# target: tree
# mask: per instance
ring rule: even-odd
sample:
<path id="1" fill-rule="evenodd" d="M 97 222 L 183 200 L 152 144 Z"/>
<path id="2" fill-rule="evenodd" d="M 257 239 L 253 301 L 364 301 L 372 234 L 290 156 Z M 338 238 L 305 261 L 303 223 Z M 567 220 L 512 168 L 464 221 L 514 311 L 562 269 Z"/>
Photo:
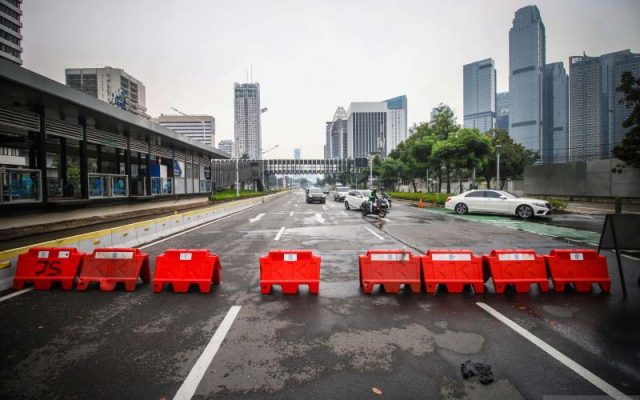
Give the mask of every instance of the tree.
<path id="1" fill-rule="evenodd" d="M 463 170 L 470 170 L 483 167 L 487 160 L 487 156 L 491 153 L 492 146 L 490 138 L 482 134 L 476 129 L 469 129 L 463 128 L 456 132 L 450 133 L 447 139 L 436 142 L 433 148 L 432 157 L 441 161 L 455 170 L 461 183 Z M 449 185 L 446 191 L 450 192 Z M 462 191 L 462 186 L 459 190 Z"/>
<path id="2" fill-rule="evenodd" d="M 439 140 L 446 140 L 449 136 L 450 133 L 458 131 L 460 127 L 454 114 L 450 107 L 441 103 L 436 109 L 438 111 L 433 120 L 429 124 L 430 132 Z M 443 165 L 445 169 L 447 188 L 447 193 L 450 193 L 450 173 L 451 165 L 445 161 Z M 441 192 L 441 167 L 439 164 L 436 171 L 438 178 L 438 192 Z"/>
<path id="3" fill-rule="evenodd" d="M 483 173 L 489 188 L 491 180 L 496 176 L 496 145 L 501 145 L 500 152 L 500 171 L 501 177 L 508 178 L 514 178 L 522 176 L 525 167 L 534 163 L 539 159 L 539 155 L 535 152 L 526 149 L 520 144 L 513 142 L 507 131 L 495 129 L 485 134 L 486 137 L 491 140 L 492 144 L 487 160 L 484 166 Z M 505 180 L 501 179 L 503 185 Z"/>
<path id="4" fill-rule="evenodd" d="M 623 93 L 623 97 L 619 102 L 624 104 L 627 109 L 631 108 L 631 112 L 627 119 L 622 124 L 623 127 L 629 129 L 621 143 L 615 146 L 612 152 L 614 156 L 629 165 L 640 169 L 640 78 L 634 78 L 630 71 L 624 71 L 622 75 L 621 84 L 615 91 Z"/>

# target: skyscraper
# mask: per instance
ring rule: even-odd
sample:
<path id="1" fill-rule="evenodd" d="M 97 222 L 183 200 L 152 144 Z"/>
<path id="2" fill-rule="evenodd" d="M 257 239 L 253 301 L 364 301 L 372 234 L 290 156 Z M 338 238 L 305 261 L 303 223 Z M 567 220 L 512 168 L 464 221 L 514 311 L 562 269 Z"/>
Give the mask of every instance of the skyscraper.
<path id="1" fill-rule="evenodd" d="M 509 133 L 515 142 L 521 144 L 526 148 L 538 152 L 543 158 L 543 98 L 545 55 L 545 28 L 542 22 L 538 8 L 534 6 L 526 6 L 516 11 L 512 27 L 509 32 L 509 99 L 510 103 L 509 112 Z"/>
<path id="2" fill-rule="evenodd" d="M 395 149 L 400 143 L 407 139 L 407 131 L 408 127 L 407 116 L 407 96 L 403 95 L 384 101 L 387 105 L 387 153 Z"/>
<path id="3" fill-rule="evenodd" d="M 234 158 L 235 158 L 235 153 L 234 144 L 233 140 L 220 140 L 218 144 L 218 149 L 225 152 L 230 155 Z"/>
<path id="4" fill-rule="evenodd" d="M 544 113 L 545 117 L 544 124 L 543 147 L 543 163 L 564 163 L 568 162 L 568 77 L 562 62 L 557 62 L 545 65 L 544 90 Z"/>
<path id="5" fill-rule="evenodd" d="M 495 127 L 496 111 L 496 72 L 493 59 L 489 58 L 483 60 L 464 65 L 463 67 L 464 107 L 463 111 L 464 115 L 464 128 L 476 128 L 482 132 L 487 132 Z"/>
<path id="6" fill-rule="evenodd" d="M 623 71 L 638 71 L 640 67 L 640 54 L 633 53 L 629 50 L 624 50 L 595 57 L 591 57 L 586 55 L 570 57 L 569 62 L 570 75 L 569 80 L 569 162 L 610 158 L 613 147 L 622 141 L 627 130 L 622 127 L 622 122 L 629 114 L 630 110 L 617 102 L 622 96 L 615 90 L 620 84 Z"/>
<path id="7" fill-rule="evenodd" d="M 21 19 L 22 15 L 21 6 L 22 0 L 13 0 L 11 1 L 3 1 L 0 10 L 0 39 L 0 56 L 21 65 L 22 61 L 21 55 L 22 51 L 21 43 L 22 39 L 21 31 L 22 27 Z"/>
<path id="8" fill-rule="evenodd" d="M 347 113 L 343 107 L 338 107 L 334 115 L 331 125 L 331 132 L 330 137 L 331 151 L 329 158 L 333 159 L 346 158 L 347 150 Z"/>
<path id="9" fill-rule="evenodd" d="M 496 93 L 496 128 L 507 131 L 509 130 L 509 92 Z"/>
<path id="10" fill-rule="evenodd" d="M 331 154 L 332 144 L 331 139 L 332 121 L 326 121 L 325 126 L 325 138 L 324 155 L 324 159 L 331 159 Z"/>
<path id="11" fill-rule="evenodd" d="M 408 130 L 407 121 L 407 99 L 405 95 L 378 102 L 355 102 L 351 103 L 347 113 L 347 157 L 356 158 L 366 158 L 372 153 L 380 153 L 383 157 L 396 148 L 398 144 L 406 139 Z"/>
<path id="12" fill-rule="evenodd" d="M 294 159 L 298 160 L 301 159 L 301 148 L 294 148 L 293 152 L 294 154 Z"/>
<path id="13" fill-rule="evenodd" d="M 108 67 L 101 68 L 71 68 L 65 69 L 66 85 L 70 86 L 85 93 L 117 107 L 147 118 L 151 118 L 146 113 L 146 90 L 144 85 L 141 81 L 126 73 L 123 69 Z"/>
<path id="14" fill-rule="evenodd" d="M 245 155 L 250 159 L 261 159 L 261 123 L 260 118 L 261 114 L 260 109 L 260 87 L 259 83 L 234 83 L 234 90 L 235 103 L 234 112 L 234 132 L 235 142 L 238 146 L 237 157 L 241 158 Z"/>
<path id="15" fill-rule="evenodd" d="M 157 118 L 154 118 L 153 121 L 165 127 L 183 135 L 193 140 L 198 141 L 211 146 L 214 146 L 215 142 L 215 120 L 213 116 L 207 115 L 195 115 L 191 116 L 177 115 L 161 115 Z"/>

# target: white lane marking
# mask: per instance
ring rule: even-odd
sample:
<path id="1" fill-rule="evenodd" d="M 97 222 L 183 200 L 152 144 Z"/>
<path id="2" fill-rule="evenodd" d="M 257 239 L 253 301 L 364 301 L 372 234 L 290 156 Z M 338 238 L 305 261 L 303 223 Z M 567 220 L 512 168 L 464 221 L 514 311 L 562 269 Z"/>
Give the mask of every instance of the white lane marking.
<path id="1" fill-rule="evenodd" d="M 23 289 L 7 295 L 0 298 L 0 302 L 7 300 L 25 293 L 30 291 L 34 289 L 33 287 L 30 287 Z"/>
<path id="2" fill-rule="evenodd" d="M 317 221 L 322 224 L 326 223 L 325 222 L 325 220 L 320 213 L 316 213 L 315 216 L 316 221 Z"/>
<path id="3" fill-rule="evenodd" d="M 345 211 L 341 211 L 341 212 L 344 216 L 348 216 L 348 215 Z"/>
<path id="4" fill-rule="evenodd" d="M 249 219 L 250 223 L 253 223 L 259 221 L 265 214 L 266 213 L 261 213 L 256 216 L 257 217 L 251 218 Z"/>
<path id="5" fill-rule="evenodd" d="M 289 216 L 293 216 L 294 212 L 295 211 L 291 211 L 289 215 Z"/>
<path id="6" fill-rule="evenodd" d="M 364 228 L 372 234 L 381 240 L 384 240 L 384 237 L 381 236 L 376 233 L 372 230 L 365 226 Z"/>
<path id="7" fill-rule="evenodd" d="M 519 325 L 485 303 L 477 302 L 476 304 L 491 315 L 509 327 L 548 354 L 610 396 L 615 399 L 621 399 L 630 400 L 630 398 L 600 378 L 565 355 L 531 333 Z"/>
<path id="8" fill-rule="evenodd" d="M 381 221 L 392 222 L 390 219 L 386 218 L 380 218 Z"/>
<path id="9" fill-rule="evenodd" d="M 167 237 L 147 244 L 142 246 L 138 246 L 137 248 L 142 249 L 155 245 L 174 238 L 207 226 L 225 219 L 233 217 L 240 213 L 250 210 L 250 209 L 259 206 L 255 205 L 245 210 L 242 210 L 234 213 L 214 220 L 197 226 L 193 228 L 183 231 Z"/>
<path id="10" fill-rule="evenodd" d="M 173 400 L 186 400 L 191 399 L 213 359 L 220 347 L 232 324 L 240 311 L 241 306 L 235 305 L 230 308 L 225 317 L 209 342 L 175 395 Z"/>
<path id="11" fill-rule="evenodd" d="M 281 227 L 279 231 L 274 239 L 275 241 L 279 241 L 281 237 L 285 230 L 285 227 Z"/>

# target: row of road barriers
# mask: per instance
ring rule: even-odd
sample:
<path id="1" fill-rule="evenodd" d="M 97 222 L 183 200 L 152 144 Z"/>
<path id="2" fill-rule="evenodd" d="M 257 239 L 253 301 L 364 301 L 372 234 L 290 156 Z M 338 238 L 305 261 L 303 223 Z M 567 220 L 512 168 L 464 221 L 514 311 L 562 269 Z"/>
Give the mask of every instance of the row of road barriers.
<path id="1" fill-rule="evenodd" d="M 477 256 L 468 250 L 444 250 L 430 250 L 424 255 L 415 256 L 406 250 L 370 250 L 359 258 L 359 281 L 362 292 L 370 294 L 376 285 L 381 285 L 386 293 L 398 293 L 403 285 L 409 286 L 412 292 L 420 292 L 423 284 L 428 293 L 435 293 L 439 285 L 446 286 L 449 293 L 461 293 L 466 285 L 472 286 L 475 293 L 483 293 L 485 282 L 492 278 L 496 294 L 504 293 L 507 286 L 513 285 L 517 293 L 527 293 L 532 285 L 538 285 L 541 292 L 549 292 L 551 280 L 556 292 L 563 292 L 568 285 L 573 285 L 578 292 L 591 292 L 593 284 L 598 284 L 602 292 L 609 292 L 611 283 L 606 258 L 593 250 L 579 249 L 552 250 L 548 255 L 539 255 L 533 250 L 492 250 L 489 254 Z M 74 248 L 56 248 L 36 247 L 19 256 L 16 275 L 14 279 L 14 289 L 20 290 L 30 281 L 37 290 L 49 290 L 54 283 L 60 283 L 63 289 L 71 290 L 75 281 L 80 292 L 86 290 L 91 283 L 96 282 L 102 291 L 113 291 L 118 283 L 123 283 L 127 291 L 134 291 L 139 280 L 145 283 L 152 282 L 152 291 L 159 294 L 167 284 L 172 285 L 174 292 L 186 293 L 194 283 L 202 293 L 209 293 L 213 284 L 220 284 L 222 266 L 218 256 L 204 249 L 170 249 L 156 258 L 155 273 L 151 279 L 149 256 L 135 248 L 100 248 L 87 255 Z M 283 294 L 297 294 L 300 285 L 307 285 L 310 294 L 319 294 L 321 258 L 309 250 L 273 250 L 260 259 L 260 289 L 262 294 L 270 294 L 274 285 L 280 286 Z"/>
<path id="2" fill-rule="evenodd" d="M 11 288 L 16 269 L 18 256 L 33 247 L 46 247 L 50 248 L 65 247 L 74 248 L 83 253 L 89 253 L 99 248 L 122 248 L 137 247 L 223 217 L 245 210 L 261 203 L 270 201 L 287 192 L 280 192 L 272 195 L 230 202 L 209 207 L 185 212 L 126 225 L 58 239 L 4 251 L 0 251 L 0 291 Z"/>

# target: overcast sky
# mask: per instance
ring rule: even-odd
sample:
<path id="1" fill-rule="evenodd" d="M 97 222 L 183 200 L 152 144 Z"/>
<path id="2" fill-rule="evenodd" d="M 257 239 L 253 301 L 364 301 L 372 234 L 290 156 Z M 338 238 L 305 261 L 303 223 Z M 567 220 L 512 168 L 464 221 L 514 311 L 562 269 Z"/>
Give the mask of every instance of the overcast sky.
<path id="1" fill-rule="evenodd" d="M 25 0 L 23 4 L 23 53 L 24 67 L 64 83 L 64 68 L 109 66 L 121 68 L 145 84 L 148 113 L 154 117 L 175 107 L 186 113 L 210 113 L 216 117 L 216 140 L 233 138 L 233 83 L 246 81 L 249 68 L 253 64 L 253 81 L 260 82 L 262 106 L 270 109 L 263 117 L 263 148 L 278 147 L 264 158 L 292 157 L 294 147 L 302 146 L 302 157 L 321 157 L 325 138 L 325 121 L 331 120 L 337 106 L 347 107 L 351 101 L 378 101 L 404 94 L 408 97 L 409 123 L 428 121 L 430 110 L 440 102 L 452 105 L 460 120 L 462 113 L 462 65 L 492 56 L 496 63 L 499 91 L 508 91 L 508 34 L 516 8 L 533 3 L 518 0 L 432 1 L 423 0 L 347 1 L 134 0 Z M 640 0 L 552 0 L 537 2 L 546 28 L 547 62 L 565 61 L 572 55 L 594 55 L 625 49 L 640 52 Z"/>

